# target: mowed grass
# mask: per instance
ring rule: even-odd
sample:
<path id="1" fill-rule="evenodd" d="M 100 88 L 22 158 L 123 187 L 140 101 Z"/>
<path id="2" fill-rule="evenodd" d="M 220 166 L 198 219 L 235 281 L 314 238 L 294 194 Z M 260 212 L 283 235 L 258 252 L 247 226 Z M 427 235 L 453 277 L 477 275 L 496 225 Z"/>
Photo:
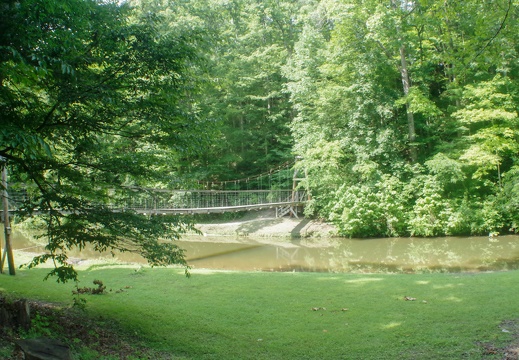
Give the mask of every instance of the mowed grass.
<path id="1" fill-rule="evenodd" d="M 518 271 L 474 274 L 354 274 L 233 272 L 194 271 L 188 280 L 179 269 L 144 269 L 95 267 L 81 272 L 81 286 L 91 286 L 94 279 L 101 279 L 110 291 L 106 295 L 86 295 L 89 314 L 118 322 L 139 342 L 143 341 L 149 348 L 166 352 L 176 359 L 471 359 L 490 358 L 481 344 L 490 343 L 497 347 L 504 347 L 514 336 L 513 330 L 508 333 L 503 321 L 519 319 L 519 275 Z M 28 298 L 71 303 L 72 284 L 58 284 L 52 281 L 41 281 L 47 269 L 20 270 L 15 277 L 0 275 L 0 291 Z M 404 300 L 405 296 L 416 298 L 413 302 Z"/>

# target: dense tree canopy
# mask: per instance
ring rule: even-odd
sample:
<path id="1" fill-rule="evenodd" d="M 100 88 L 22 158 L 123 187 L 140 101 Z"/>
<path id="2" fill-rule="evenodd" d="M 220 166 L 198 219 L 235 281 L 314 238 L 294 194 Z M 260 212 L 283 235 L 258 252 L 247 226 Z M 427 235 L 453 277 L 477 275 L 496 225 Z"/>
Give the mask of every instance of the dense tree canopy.
<path id="1" fill-rule="evenodd" d="M 293 104 L 299 113 L 292 125 L 296 151 L 305 158 L 304 164 L 309 171 L 309 185 L 314 194 L 315 206 L 307 208 L 337 222 L 344 234 L 349 236 L 475 234 L 517 228 L 517 209 L 510 203 L 517 181 L 517 65 L 513 60 L 517 53 L 516 30 L 517 6 L 510 1 L 477 2 L 395 1 L 322 1 L 311 16 L 306 19 L 305 30 L 295 46 L 297 50 L 286 71 Z"/>
<path id="2" fill-rule="evenodd" d="M 196 0 L 171 3 L 166 1 L 154 2 L 154 10 L 166 15 L 172 29 L 191 29 L 201 34 L 203 44 L 197 49 L 200 57 L 204 59 L 203 68 L 197 75 L 202 84 L 202 93 L 195 99 L 203 117 L 217 122 L 216 139 L 202 156 L 188 159 L 186 168 L 190 174 L 210 180 L 227 180 L 255 175 L 293 158 L 291 153 L 292 141 L 289 126 L 293 114 L 284 85 L 286 81 L 282 73 L 282 67 L 292 52 L 299 28 L 298 23 L 294 21 L 301 6 L 298 1 L 224 1 Z"/>
<path id="3" fill-rule="evenodd" d="M 87 0 L 45 1 L 8 1 L 2 5 L 0 44 L 0 111 L 2 115 L 2 126 L 0 130 L 0 153 L 10 167 L 11 183 L 21 183 L 30 196 L 24 205 L 25 215 L 38 214 L 44 222 L 45 235 L 48 239 L 47 253 L 34 259 L 33 266 L 51 258 L 57 266 L 54 272 L 62 280 L 75 277 L 75 273 L 67 261 L 67 249 L 90 246 L 97 250 L 139 251 L 154 265 L 184 263 L 182 251 L 173 244 L 158 241 L 159 237 L 177 238 L 189 226 L 176 218 L 147 218 L 128 212 L 112 212 L 108 206 L 114 197 L 124 196 L 130 185 L 167 185 L 177 160 L 192 153 L 207 139 L 204 124 L 188 106 L 185 94 L 192 85 L 188 67 L 197 58 L 188 34 L 161 32 L 162 19 L 154 14 L 140 12 L 113 3 Z"/>

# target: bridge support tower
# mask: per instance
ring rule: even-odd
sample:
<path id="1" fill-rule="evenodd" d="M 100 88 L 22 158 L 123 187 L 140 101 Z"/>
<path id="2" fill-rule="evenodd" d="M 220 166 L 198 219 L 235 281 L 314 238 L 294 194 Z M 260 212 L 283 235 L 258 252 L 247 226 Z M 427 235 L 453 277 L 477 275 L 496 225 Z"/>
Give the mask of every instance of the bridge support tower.
<path id="1" fill-rule="evenodd" d="M 276 208 L 276 217 L 282 217 L 288 214 L 291 217 L 299 218 L 298 213 L 301 207 L 300 202 L 307 200 L 300 198 L 302 193 L 307 193 L 308 199 L 309 201 L 309 195 L 308 191 L 304 192 L 299 192 L 299 186 L 300 182 L 306 179 L 307 174 L 305 169 L 304 173 L 302 177 L 299 169 L 294 164 L 294 172 L 292 182 L 291 204 L 284 206 Z M 301 159 L 301 157 L 296 157 L 296 162 Z"/>

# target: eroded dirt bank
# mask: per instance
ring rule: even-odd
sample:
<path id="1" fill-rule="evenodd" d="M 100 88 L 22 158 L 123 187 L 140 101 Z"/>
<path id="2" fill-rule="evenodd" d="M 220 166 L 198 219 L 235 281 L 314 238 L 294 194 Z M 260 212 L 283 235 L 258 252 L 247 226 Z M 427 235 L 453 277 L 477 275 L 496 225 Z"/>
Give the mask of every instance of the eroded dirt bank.
<path id="1" fill-rule="evenodd" d="M 301 216 L 298 218 L 285 216 L 285 217 L 276 218 L 275 210 L 265 210 L 261 211 L 252 211 L 237 219 L 231 220 L 220 220 L 196 224 L 196 228 L 200 230 L 205 236 L 232 236 L 262 238 L 324 238 L 336 236 L 336 228 L 331 224 L 317 220 L 307 219 Z"/>

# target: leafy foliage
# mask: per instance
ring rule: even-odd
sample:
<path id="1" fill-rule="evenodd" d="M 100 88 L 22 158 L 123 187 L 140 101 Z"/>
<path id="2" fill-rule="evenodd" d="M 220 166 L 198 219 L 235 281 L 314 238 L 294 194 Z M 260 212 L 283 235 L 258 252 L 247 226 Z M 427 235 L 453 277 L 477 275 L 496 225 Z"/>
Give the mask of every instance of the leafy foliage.
<path id="1" fill-rule="evenodd" d="M 352 237 L 401 236 L 407 233 L 405 213 L 406 197 L 402 195 L 404 184 L 394 177 L 389 176 L 385 176 L 373 186 L 359 185 L 341 188 L 337 193 L 338 200 L 335 207 L 332 212 L 332 220 L 337 220 L 341 232 L 345 235 Z"/>
<path id="2" fill-rule="evenodd" d="M 24 215 L 39 214 L 45 221 L 45 235 L 48 239 L 47 253 L 35 258 L 29 267 L 52 259 L 56 267 L 49 275 L 56 275 L 59 281 L 75 279 L 76 273 L 68 261 L 67 250 L 89 246 L 98 251 L 136 251 L 146 257 L 152 265 L 185 264 L 182 251 L 172 244 L 159 242 L 162 238 L 176 239 L 191 226 L 182 220 L 173 218 L 146 217 L 130 212 L 113 212 L 109 205 L 112 196 L 129 192 L 128 185 L 167 184 L 173 162 L 186 154 L 195 153 L 208 137 L 202 131 L 204 124 L 185 103 L 186 89 L 192 86 L 192 79 L 188 76 L 190 64 L 196 61 L 195 51 L 185 34 L 166 34 L 160 31 L 161 18 L 109 2 L 69 0 L 65 1 L 45 0 L 6 3 L 1 23 L 8 24 L 0 36 L 0 104 L 4 125 L 0 134 L 0 154 L 9 164 L 13 182 L 23 184 L 21 190 L 28 193 Z"/>
<path id="3" fill-rule="evenodd" d="M 297 112 L 292 125 L 296 151 L 310 171 L 307 182 L 314 193 L 312 208 L 320 215 L 335 222 L 344 234 L 350 236 L 394 236 L 398 235 L 433 236 L 449 234 L 481 234 L 512 229 L 509 213 L 516 212 L 504 198 L 502 190 L 509 171 L 517 166 L 518 141 L 517 126 L 517 67 L 510 61 L 517 53 L 517 43 L 513 34 L 516 29 L 517 5 L 509 1 L 486 3 L 470 1 L 461 5 L 450 2 L 387 2 L 346 0 L 337 2 L 321 1 L 304 19 L 303 31 L 296 44 L 294 54 L 285 68 L 292 101 Z M 322 144 L 334 144 L 337 157 L 330 157 L 331 149 L 323 153 L 321 166 L 315 167 Z M 506 192 L 513 191 L 512 183 L 507 183 Z"/>

